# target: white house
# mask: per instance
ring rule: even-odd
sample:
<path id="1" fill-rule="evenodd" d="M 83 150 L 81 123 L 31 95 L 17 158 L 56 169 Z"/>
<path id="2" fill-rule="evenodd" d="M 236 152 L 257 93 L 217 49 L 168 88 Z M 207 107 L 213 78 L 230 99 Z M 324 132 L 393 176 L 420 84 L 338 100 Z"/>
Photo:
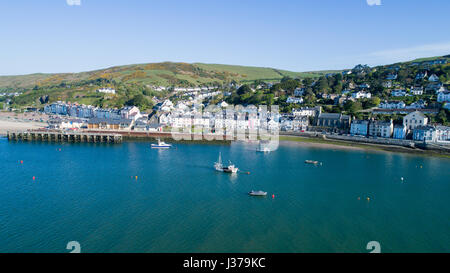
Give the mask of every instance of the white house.
<path id="1" fill-rule="evenodd" d="M 128 106 L 126 107 L 125 107 L 120 110 L 120 114 L 122 119 L 130 119 L 135 121 L 141 117 L 142 116 L 138 107 L 134 106 Z"/>
<path id="2" fill-rule="evenodd" d="M 173 103 L 169 100 L 168 99 L 166 100 L 161 104 L 160 109 L 161 111 L 166 112 L 170 112 L 173 108 Z"/>
<path id="3" fill-rule="evenodd" d="M 356 99 L 365 98 L 371 98 L 371 94 L 372 93 L 368 92 L 359 91 L 357 92 L 352 93 L 352 97 Z"/>
<path id="4" fill-rule="evenodd" d="M 220 104 L 220 107 L 224 108 L 228 107 L 228 103 L 227 103 L 224 101 L 223 100 Z"/>
<path id="5" fill-rule="evenodd" d="M 306 131 L 309 124 L 309 118 L 306 116 L 295 116 L 292 122 L 292 126 L 294 131 Z"/>
<path id="6" fill-rule="evenodd" d="M 96 91 L 99 93 L 115 94 L 116 93 L 115 89 L 109 88 L 101 88 Z"/>
<path id="7" fill-rule="evenodd" d="M 403 124 L 408 130 L 412 130 L 418 126 L 422 126 L 427 125 L 428 121 L 428 118 L 422 112 L 418 111 L 415 111 L 403 117 Z"/>
<path id="8" fill-rule="evenodd" d="M 296 116 L 315 116 L 318 110 L 317 108 L 313 108 L 303 107 L 301 108 L 293 109 L 292 112 L 293 115 Z"/>
<path id="9" fill-rule="evenodd" d="M 304 99 L 303 101 L 303 98 L 299 97 L 291 97 L 291 96 L 287 98 L 286 102 L 289 103 L 294 103 L 299 104 L 303 103 Z"/>
<path id="10" fill-rule="evenodd" d="M 424 91 L 423 87 L 411 87 L 411 93 L 414 95 L 423 95 L 423 91 Z"/>
<path id="11" fill-rule="evenodd" d="M 450 127 L 446 126 L 443 126 L 439 125 L 435 127 L 436 129 L 436 138 L 438 142 L 447 142 L 447 144 L 450 140 Z"/>
<path id="12" fill-rule="evenodd" d="M 388 101 L 390 102 L 385 101 L 380 103 L 379 108 L 384 109 L 403 109 L 407 106 L 406 105 L 403 101 Z"/>
<path id="13" fill-rule="evenodd" d="M 392 136 L 393 132 L 393 128 L 394 128 L 392 120 L 388 121 L 371 121 L 369 124 L 369 135 L 371 136 L 375 136 L 380 137 L 389 138 Z"/>

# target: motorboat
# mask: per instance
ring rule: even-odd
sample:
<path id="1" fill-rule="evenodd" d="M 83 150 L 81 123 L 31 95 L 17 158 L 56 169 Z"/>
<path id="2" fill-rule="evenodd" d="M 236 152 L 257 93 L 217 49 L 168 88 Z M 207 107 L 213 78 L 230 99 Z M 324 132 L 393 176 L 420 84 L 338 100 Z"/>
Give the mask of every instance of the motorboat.
<path id="1" fill-rule="evenodd" d="M 173 145 L 164 142 L 159 139 L 158 140 L 158 144 L 151 144 L 151 148 L 169 148 Z"/>
<path id="2" fill-rule="evenodd" d="M 309 164 L 313 164 L 316 165 L 320 163 L 319 161 L 309 160 L 305 160 L 305 163 Z"/>
<path id="3" fill-rule="evenodd" d="M 253 190 L 248 193 L 250 196 L 266 196 L 267 194 L 267 192 L 261 191 L 253 191 Z"/>

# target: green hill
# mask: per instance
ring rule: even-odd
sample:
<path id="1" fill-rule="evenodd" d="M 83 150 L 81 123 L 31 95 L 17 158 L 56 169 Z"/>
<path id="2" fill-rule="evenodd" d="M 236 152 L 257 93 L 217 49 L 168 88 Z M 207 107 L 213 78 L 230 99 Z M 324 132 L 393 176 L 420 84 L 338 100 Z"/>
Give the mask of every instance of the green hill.
<path id="1" fill-rule="evenodd" d="M 153 86 L 174 86 L 185 87 L 219 85 L 235 81 L 239 83 L 251 83 L 257 80 L 277 82 L 286 77 L 302 79 L 309 78 L 318 78 L 328 74 L 339 73 L 343 70 L 333 70 L 305 72 L 295 72 L 273 68 L 218 64 L 161 62 L 163 63 L 153 63 L 118 66 L 86 72 L 74 73 L 35 74 L 14 76 L 0 76 L 0 92 L 21 92 L 21 95 L 13 98 L 12 103 L 14 107 L 33 106 L 42 107 L 42 100 L 51 102 L 61 100 L 95 105 L 105 107 L 119 107 L 128 103 L 134 103 L 137 99 L 143 106 L 151 107 L 151 100 L 153 96 L 163 98 L 167 96 L 169 92 L 158 92 L 154 90 Z M 445 84 L 447 80 L 447 73 L 450 57 L 450 56 L 423 58 L 394 64 L 374 67 L 371 72 L 378 71 L 365 77 L 357 77 L 353 75 L 345 76 L 358 84 L 368 82 L 377 87 L 384 77 L 384 72 L 394 68 L 398 70 L 402 84 L 411 84 L 418 71 L 435 67 L 432 73 L 438 73 Z M 116 89 L 116 95 L 98 93 L 94 91 L 101 87 L 112 87 Z M 441 70 L 437 71 L 435 63 L 430 61 L 446 58 L 447 62 Z M 330 82 L 331 78 L 327 78 L 328 85 L 335 83 Z M 0 102 L 6 99 L 6 97 L 0 97 Z M 315 90 L 320 93 L 325 90 Z"/>
<path id="2" fill-rule="evenodd" d="M 258 80 L 279 80 L 286 76 L 303 78 L 310 77 L 317 77 L 324 74 L 323 72 L 294 72 L 270 68 L 244 66 L 213 64 L 193 63 L 195 64 L 165 62 L 163 63 L 156 63 L 129 65 L 113 67 L 105 69 L 79 73 L 34 74 L 15 76 L 0 76 L 0 90 L 24 89 L 31 88 L 38 86 L 42 87 L 59 85 L 63 83 L 68 85 L 86 82 L 90 82 L 102 79 L 109 81 L 119 83 L 135 83 L 147 85 L 159 85 L 168 86 L 173 85 L 188 86 L 192 86 L 212 84 L 218 84 L 231 81 L 242 82 Z"/>
<path id="3" fill-rule="evenodd" d="M 48 96 L 50 102 L 60 100 L 103 106 L 117 107 L 129 101 L 139 94 L 143 94 L 149 102 L 152 96 L 164 97 L 168 93 L 152 91 L 152 86 L 181 86 L 186 87 L 195 86 L 219 85 L 234 81 L 239 83 L 252 82 L 256 80 L 273 81 L 278 81 L 285 77 L 301 78 L 318 77 L 327 72 L 294 72 L 270 68 L 230 65 L 194 63 L 195 64 L 164 62 L 160 63 L 137 64 L 112 67 L 93 71 L 77 73 L 36 74 L 13 76 L 0 76 L 0 92 L 22 92 L 23 94 L 13 99 L 14 107 L 31 106 L 41 107 L 40 98 Z M 94 91 L 100 87 L 113 87 L 118 91 L 116 95 L 99 94 Z"/>

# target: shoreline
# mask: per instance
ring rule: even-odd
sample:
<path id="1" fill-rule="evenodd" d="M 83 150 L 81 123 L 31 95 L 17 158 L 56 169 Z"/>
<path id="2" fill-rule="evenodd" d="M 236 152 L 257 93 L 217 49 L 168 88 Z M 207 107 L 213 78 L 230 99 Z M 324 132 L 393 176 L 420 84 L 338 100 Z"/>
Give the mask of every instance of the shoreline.
<path id="1" fill-rule="evenodd" d="M 450 154 L 445 151 L 403 147 L 403 146 L 356 142 L 343 140 L 325 139 L 318 137 L 286 135 L 280 135 L 279 138 L 280 144 L 287 145 L 291 145 L 314 148 L 333 149 L 363 151 L 370 151 L 387 152 L 413 154 L 414 155 L 431 156 L 445 158 L 450 158 Z M 20 120 L 8 120 L 0 117 L 0 137 L 6 137 L 7 131 L 22 130 L 31 130 L 45 127 L 47 124 L 43 122 Z M 160 136 L 162 139 L 171 138 L 170 134 L 158 136 L 154 136 L 144 132 L 120 132 L 123 136 L 123 141 L 153 141 Z M 200 144 L 205 143 L 217 144 L 218 143 L 230 144 L 232 142 L 228 140 L 217 140 L 213 141 L 205 140 L 185 140 L 181 142 L 198 143 Z"/>
<path id="2" fill-rule="evenodd" d="M 445 158 L 450 158 L 450 154 L 444 152 L 440 153 L 440 152 L 434 150 L 414 149 L 401 146 L 389 145 L 355 142 L 346 141 L 340 140 L 336 140 L 324 139 L 316 137 L 288 136 L 286 135 L 280 135 L 280 142 L 283 142 L 284 144 L 300 146 L 305 147 L 309 147 L 329 149 L 353 150 L 358 151 L 376 151 L 381 152 L 402 153 L 415 155 L 430 156 Z"/>

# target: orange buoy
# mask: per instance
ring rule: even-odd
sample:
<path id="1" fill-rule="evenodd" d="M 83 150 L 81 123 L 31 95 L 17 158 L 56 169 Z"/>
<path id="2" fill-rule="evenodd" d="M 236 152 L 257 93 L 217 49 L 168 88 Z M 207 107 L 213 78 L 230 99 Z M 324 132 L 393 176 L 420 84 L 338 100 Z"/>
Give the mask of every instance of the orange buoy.
<path id="1" fill-rule="evenodd" d="M 20 163 L 23 164 L 23 160 L 21 160 Z"/>

